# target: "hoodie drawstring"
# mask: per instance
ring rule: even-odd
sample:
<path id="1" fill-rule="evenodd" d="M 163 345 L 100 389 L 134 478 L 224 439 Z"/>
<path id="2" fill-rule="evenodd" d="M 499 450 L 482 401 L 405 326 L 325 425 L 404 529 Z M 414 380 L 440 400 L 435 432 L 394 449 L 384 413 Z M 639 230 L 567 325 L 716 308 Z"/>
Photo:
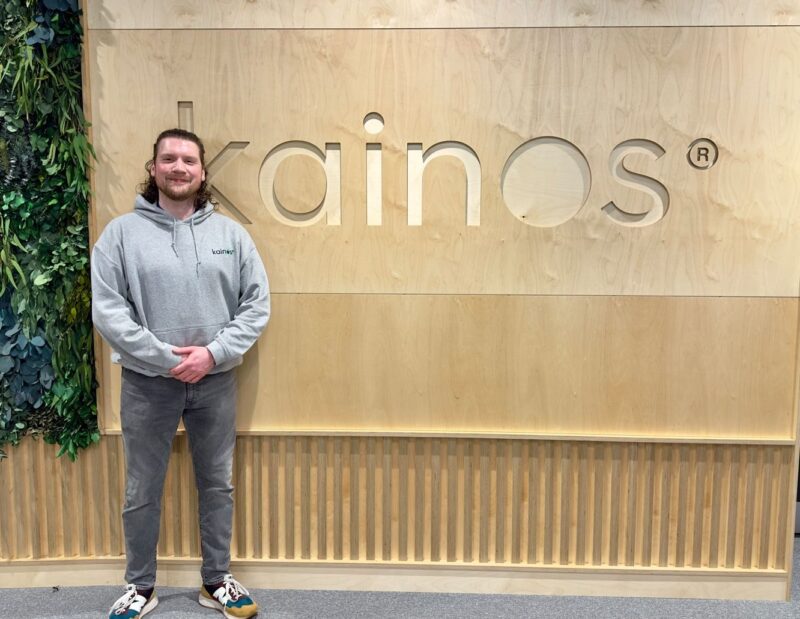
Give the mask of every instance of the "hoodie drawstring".
<path id="1" fill-rule="evenodd" d="M 199 278 L 201 262 L 199 256 L 194 227 L 194 220 L 190 218 L 190 229 L 192 237 L 196 262 L 196 276 Z M 171 246 L 176 256 L 179 257 L 177 249 L 177 229 L 178 221 L 174 219 L 172 229 L 172 241 Z"/>
<path id="2" fill-rule="evenodd" d="M 176 244 L 176 235 L 177 231 L 176 228 L 177 224 L 177 220 L 173 220 L 172 233 L 172 241 L 171 246 L 177 258 L 178 257 L 179 257 Z"/>
<path id="3" fill-rule="evenodd" d="M 171 248 L 176 257 L 180 258 L 177 239 L 179 224 L 186 223 L 186 220 L 179 220 L 162 208 L 157 202 L 151 204 L 140 195 L 136 198 L 134 209 L 137 214 L 156 223 L 160 227 L 166 228 L 170 223 L 172 227 L 171 236 Z M 199 253 L 195 229 L 195 225 L 204 222 L 215 210 L 214 206 L 207 202 L 203 207 L 195 211 L 189 218 L 190 228 L 194 247 L 196 276 L 200 278 L 200 268 L 202 264 Z"/>
<path id="4" fill-rule="evenodd" d="M 194 227 L 194 221 L 193 217 L 190 221 L 190 228 L 193 240 L 195 254 L 196 260 L 196 275 L 199 279 L 199 277 L 201 262 L 199 256 L 195 234 Z"/>

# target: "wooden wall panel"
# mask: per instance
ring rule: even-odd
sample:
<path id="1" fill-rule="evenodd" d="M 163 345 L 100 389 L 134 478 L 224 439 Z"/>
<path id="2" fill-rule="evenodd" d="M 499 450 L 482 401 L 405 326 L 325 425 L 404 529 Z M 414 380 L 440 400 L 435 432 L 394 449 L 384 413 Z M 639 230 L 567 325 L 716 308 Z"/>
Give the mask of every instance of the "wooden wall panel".
<path id="1" fill-rule="evenodd" d="M 87 5 L 91 121 L 97 153 L 93 232 L 129 208 L 155 133 L 178 122 L 205 137 L 210 161 L 233 141 L 226 164 L 209 171 L 225 213 L 245 223 L 264 258 L 275 295 L 272 325 L 240 370 L 240 434 L 236 456 L 235 557 L 257 565 L 273 561 L 504 568 L 582 567 L 599 574 L 676 570 L 680 575 L 762 573 L 789 582 L 789 505 L 797 470 L 797 350 L 800 217 L 793 206 L 800 196 L 800 82 L 794 78 L 800 55 L 797 0 L 647 3 L 593 2 L 372 2 L 221 2 L 92 0 Z M 121 438 L 110 434 L 76 466 L 53 460 L 49 447 L 25 443 L 0 470 L 0 491 L 13 496 L 0 518 L 0 558 L 117 557 L 122 553 L 118 506 L 123 485 Z M 179 561 L 197 557 L 196 503 L 184 437 L 178 438 L 167 482 L 160 552 Z M 106 432 L 118 432 L 119 369 L 110 367 L 106 347 L 100 349 L 100 407 Z M 264 177 L 272 148 L 303 143 L 326 153 L 328 168 L 310 158 L 290 158 Z M 713 140 L 720 150 L 717 164 L 703 171 L 690 167 L 686 152 L 698 137 Z M 668 196 L 669 208 L 661 220 L 641 228 L 622 225 L 607 216 L 609 200 L 630 214 L 616 216 L 628 225 Z M 618 168 L 620 144 L 639 150 L 623 160 L 630 170 L 650 177 L 647 191 L 623 185 Z M 442 156 L 421 172 L 413 161 L 442 141 L 466 163 Z M 369 111 L 383 115 L 384 127 L 371 134 L 363 122 Z M 545 156 L 515 150 L 544 135 Z M 296 226 L 327 195 L 319 223 Z M 271 203 L 273 196 L 294 212 L 290 226 Z M 342 212 L 329 210 L 338 187 Z M 421 182 L 421 208 L 412 190 Z"/>
<path id="2" fill-rule="evenodd" d="M 601 29 L 538 29 L 342 31 L 99 31 L 92 34 L 91 54 L 93 129 L 99 160 L 95 177 L 98 232 L 114 216 L 128 211 L 157 131 L 178 122 L 178 101 L 193 101 L 193 127 L 206 138 L 211 159 L 231 141 L 250 142 L 211 181 L 247 217 L 277 293 L 549 294 L 751 296 L 798 296 L 800 214 L 789 206 L 800 201 L 800 142 L 791 138 L 800 131 L 800 87 L 793 77 L 800 58 L 800 33 L 795 28 L 605 28 Z M 541 136 L 558 136 L 583 152 L 591 172 L 591 188 L 583 208 L 564 224 L 543 228 L 525 224 L 506 207 L 500 184 L 506 160 L 525 142 Z M 326 142 L 341 144 L 341 225 L 291 226 L 277 220 L 262 202 L 258 175 L 268 152 L 281 143 L 305 140 L 324 150 Z M 466 225 L 464 167 L 450 156 L 433 161 L 425 171 L 421 226 L 407 225 L 407 145 L 420 142 L 425 149 L 441 141 L 457 141 L 475 150 L 481 166 L 480 225 Z M 648 193 L 621 185 L 610 173 L 609 156 L 619 143 L 637 139 L 653 141 L 666 151 L 660 159 L 631 153 L 625 165 L 660 182 L 670 194 L 670 207 L 661 222 L 632 229 L 613 222 L 602 209 L 610 200 L 632 213 L 651 210 L 655 203 Z M 366 225 L 366 143 L 382 143 L 383 224 Z M 568 165 L 551 169 L 548 157 L 521 170 L 542 182 L 526 190 L 542 204 L 550 204 L 550 180 L 569 188 L 586 180 Z M 279 173 L 279 185 L 296 188 L 296 200 L 283 196 L 289 207 L 302 209 L 319 198 L 320 184 L 300 165 Z M 720 150 L 719 161 L 709 170 L 694 170 L 686 160 L 687 148 L 697 138 L 713 138 Z M 361 122 L 369 111 L 383 114 L 386 128 L 376 136 L 368 135 Z"/>
<path id="3" fill-rule="evenodd" d="M 603 442 L 381 437 L 239 436 L 234 470 L 236 510 L 232 557 L 238 559 L 453 565 L 667 568 L 782 571 L 788 568 L 784 532 L 786 520 L 781 502 L 791 488 L 793 446 L 617 443 Z M 120 526 L 123 491 L 121 437 L 107 436 L 75 463 L 53 457 L 56 448 L 28 439 L 0 466 L 0 489 L 13 502 L 0 512 L 0 560 L 119 557 L 125 550 Z M 199 557 L 196 496 L 185 436 L 176 439 L 166 481 L 159 552 L 162 557 Z M 50 470 L 42 480 L 28 474 L 30 470 Z"/>
<path id="4" fill-rule="evenodd" d="M 134 4 L 121 0 L 86 0 L 90 27 L 94 29 L 225 28 L 445 28 L 509 27 L 640 26 L 769 25 L 798 23 L 800 5 L 794 0 L 763 0 L 756 2 L 733 0 L 706 2 L 699 0 L 675 0 L 665 3 L 635 3 L 568 0 L 542 0 L 490 3 L 473 0 L 415 0 L 399 2 L 328 0 L 324 2 L 305 0 L 288 3 L 275 0 L 256 2 L 249 0 L 216 0 L 212 4 L 201 0 L 141 0 Z"/>
<path id="5" fill-rule="evenodd" d="M 794 440 L 794 366 L 798 309 L 797 299 L 721 298 L 457 296 L 398 295 L 282 295 L 274 295 L 272 324 L 239 370 L 240 396 L 239 429 L 243 431 L 433 432 L 557 434 Z M 119 431 L 119 368 L 104 393 L 105 431 Z"/>

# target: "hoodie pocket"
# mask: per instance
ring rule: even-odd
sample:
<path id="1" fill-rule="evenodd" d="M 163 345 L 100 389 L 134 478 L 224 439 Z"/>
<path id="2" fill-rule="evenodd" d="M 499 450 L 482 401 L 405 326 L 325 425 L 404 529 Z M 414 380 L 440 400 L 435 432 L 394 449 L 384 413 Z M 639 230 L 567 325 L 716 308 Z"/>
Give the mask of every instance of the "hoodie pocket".
<path id="1" fill-rule="evenodd" d="M 179 328 L 163 330 L 154 330 L 153 333 L 162 341 L 173 346 L 181 347 L 188 346 L 206 346 L 211 343 L 218 332 L 224 327 L 226 323 L 217 323 L 219 324 L 192 326 L 188 326 Z"/>

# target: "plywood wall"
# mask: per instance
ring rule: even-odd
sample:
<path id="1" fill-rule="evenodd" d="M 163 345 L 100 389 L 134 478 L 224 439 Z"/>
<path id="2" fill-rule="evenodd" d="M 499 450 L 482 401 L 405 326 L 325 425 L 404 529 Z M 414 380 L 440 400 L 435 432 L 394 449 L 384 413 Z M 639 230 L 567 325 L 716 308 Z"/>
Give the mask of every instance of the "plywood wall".
<path id="1" fill-rule="evenodd" d="M 222 210 L 244 223 L 263 253 L 274 294 L 274 322 L 248 361 L 240 429 L 443 430 L 725 436 L 794 436 L 793 392 L 800 221 L 792 205 L 800 199 L 800 151 L 792 127 L 800 128 L 800 89 L 792 77 L 800 43 L 797 28 L 682 28 L 367 30 L 92 30 L 91 61 L 94 137 L 100 158 L 95 177 L 97 229 L 129 208 L 155 133 L 180 121 L 206 137 L 211 158 L 227 148 L 226 166 L 211 164 L 210 180 L 229 207 Z M 409 188 L 416 173 L 414 153 L 440 144 L 465 156 L 471 172 L 454 156 L 431 159 L 422 173 L 421 194 Z M 117 373 L 105 368 L 102 407 L 105 430 L 118 430 Z M 712 140 L 719 154 L 709 170 L 692 167 L 690 146 L 698 139 Z M 369 113 L 380 113 L 384 128 L 371 135 L 363 123 Z M 300 153 L 274 165 L 281 144 Z M 367 195 L 368 178 L 379 178 L 380 198 Z M 622 151 L 622 165 L 639 176 L 633 187 L 617 164 Z M 609 216 L 609 202 L 628 215 Z M 378 155 L 368 170 L 367 152 Z"/>
<path id="2" fill-rule="evenodd" d="M 800 199 L 800 149 L 791 129 L 800 123 L 800 87 L 793 78 L 800 37 L 796 28 L 580 28 L 562 29 L 243 31 L 116 30 L 93 33 L 91 62 L 95 141 L 101 157 L 96 173 L 98 226 L 131 208 L 131 197 L 158 129 L 179 123 L 178 102 L 192 102 L 192 127 L 207 139 L 211 158 L 232 142 L 247 142 L 222 168 L 214 167 L 210 181 L 234 204 L 267 261 L 275 293 L 329 293 L 738 296 L 797 296 L 800 268 L 795 240 L 800 218 L 790 206 Z M 303 141 L 324 152 L 327 144 L 340 145 L 340 224 L 324 219 L 312 225 L 278 220 L 268 208 L 274 194 L 296 213 L 319 203 L 326 193 L 322 165 L 279 167 L 274 184 L 267 183 L 266 165 L 275 146 Z M 479 222 L 468 222 L 464 166 L 452 157 L 433 160 L 424 172 L 420 225 L 409 225 L 409 145 L 421 144 L 425 150 L 443 141 L 470 147 L 479 165 Z M 602 209 L 611 201 L 632 214 L 655 210 L 656 199 L 641 187 L 626 186 L 610 168 L 615 147 L 638 139 L 657 144 L 665 151 L 661 157 L 630 150 L 625 166 L 662 184 L 670 199 L 664 218 L 645 227 L 621 226 Z M 533 216 L 550 208 L 565 191 L 578 187 L 578 197 L 567 196 L 559 216 L 540 225 L 526 224 L 504 184 L 504 171 L 516 149 L 544 136 L 559 137 L 562 146 L 518 162 L 520 187 Z M 368 225 L 366 145 L 380 144 L 382 159 L 382 224 Z M 687 160 L 688 147 L 700 137 L 714 140 L 721 156 L 711 169 L 697 170 Z M 373 111 L 384 116 L 384 128 L 373 136 L 364 129 L 363 118 Z M 570 152 L 584 158 L 590 179 L 566 159 Z M 111 110 L 137 122 L 116 123 Z"/>

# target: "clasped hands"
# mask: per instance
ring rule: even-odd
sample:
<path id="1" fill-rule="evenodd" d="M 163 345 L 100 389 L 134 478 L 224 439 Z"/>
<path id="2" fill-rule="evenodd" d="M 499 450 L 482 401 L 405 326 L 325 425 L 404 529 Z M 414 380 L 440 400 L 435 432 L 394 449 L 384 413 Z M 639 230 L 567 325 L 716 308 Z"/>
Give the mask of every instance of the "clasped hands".
<path id="1" fill-rule="evenodd" d="M 170 370 L 170 374 L 175 378 L 186 383 L 196 383 L 206 376 L 211 369 L 215 366 L 215 361 L 212 354 L 206 347 L 200 346 L 189 346 L 183 347 L 173 348 L 172 352 L 182 357 L 182 361 L 176 366 Z"/>

